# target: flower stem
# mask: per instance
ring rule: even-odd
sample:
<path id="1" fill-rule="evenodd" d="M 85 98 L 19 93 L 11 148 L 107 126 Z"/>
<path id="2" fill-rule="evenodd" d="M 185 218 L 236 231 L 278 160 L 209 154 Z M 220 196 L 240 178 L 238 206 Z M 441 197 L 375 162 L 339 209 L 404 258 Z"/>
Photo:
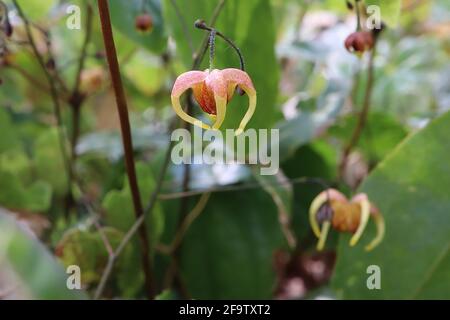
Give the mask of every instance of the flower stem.
<path id="1" fill-rule="evenodd" d="M 211 33 L 210 31 L 209 42 L 210 51 L 209 60 L 209 71 L 211 72 L 214 68 L 214 63 L 215 47 L 215 43 L 216 33 L 217 33 L 215 29 L 212 29 Z"/>
<path id="2" fill-rule="evenodd" d="M 98 5 L 105 48 L 113 87 L 116 99 L 117 107 L 119 115 L 125 158 L 126 169 L 129 182 L 136 219 L 140 219 L 144 214 L 137 179 L 134 160 L 132 139 L 127 104 L 121 78 L 120 72 L 112 30 L 108 2 L 107 0 L 98 0 Z M 150 237 L 144 223 L 139 227 L 139 232 L 142 251 L 142 265 L 145 278 L 145 285 L 147 293 L 149 299 L 153 299 L 155 295 L 155 291 L 153 277 L 153 265 L 150 250 L 151 245 L 149 241 Z"/>
<path id="3" fill-rule="evenodd" d="M 202 20 L 197 20 L 195 23 L 195 27 L 199 29 L 204 30 L 211 32 L 215 32 L 215 35 L 219 36 L 221 38 L 225 41 L 234 49 L 238 56 L 240 61 L 240 69 L 245 72 L 245 62 L 242 54 L 239 48 L 235 45 L 233 41 L 214 28 L 207 26 L 205 22 Z"/>
<path id="4" fill-rule="evenodd" d="M 347 164 L 348 158 L 351 153 L 353 149 L 358 143 L 361 136 L 364 130 L 367 120 L 370 108 L 371 101 L 374 82 L 374 61 L 376 53 L 376 46 L 377 42 L 376 41 L 374 47 L 370 53 L 370 58 L 368 63 L 367 80 L 364 99 L 363 106 L 358 118 L 357 124 L 353 132 L 349 142 L 344 150 L 338 170 L 339 179 L 343 179 L 344 172 Z"/>
<path id="5" fill-rule="evenodd" d="M 362 27 L 361 26 L 361 21 L 360 8 L 359 4 L 360 0 L 355 0 L 355 8 L 357 19 L 357 24 L 356 29 L 357 31 L 361 31 Z"/>

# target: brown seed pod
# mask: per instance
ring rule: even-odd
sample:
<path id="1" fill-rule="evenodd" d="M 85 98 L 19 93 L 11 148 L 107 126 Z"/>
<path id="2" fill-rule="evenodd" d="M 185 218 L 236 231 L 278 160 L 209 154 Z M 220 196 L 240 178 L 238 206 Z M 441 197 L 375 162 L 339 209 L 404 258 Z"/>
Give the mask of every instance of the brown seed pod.
<path id="1" fill-rule="evenodd" d="M 152 30 L 153 26 L 153 20 L 150 14 L 146 13 L 138 15 L 135 20 L 135 25 L 136 29 L 142 32 L 149 32 Z"/>
<path id="2" fill-rule="evenodd" d="M 345 46 L 348 51 L 351 52 L 363 53 L 363 52 L 371 50 L 373 48 L 375 40 L 372 32 L 363 31 L 359 31 L 351 34 L 346 38 L 345 42 Z"/>

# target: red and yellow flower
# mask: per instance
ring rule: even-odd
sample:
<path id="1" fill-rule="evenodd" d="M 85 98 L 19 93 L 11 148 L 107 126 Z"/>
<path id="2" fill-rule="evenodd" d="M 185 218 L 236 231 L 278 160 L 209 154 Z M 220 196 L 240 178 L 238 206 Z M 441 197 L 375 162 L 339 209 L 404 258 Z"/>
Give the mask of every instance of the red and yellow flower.
<path id="1" fill-rule="evenodd" d="M 181 74 L 176 80 L 172 90 L 171 98 L 173 107 L 176 113 L 185 121 L 206 129 L 219 129 L 225 119 L 227 103 L 233 98 L 237 85 L 249 96 L 249 106 L 247 111 L 240 123 L 239 127 L 236 131 L 236 136 L 242 133 L 255 112 L 257 99 L 256 92 L 251 79 L 247 73 L 241 70 L 232 68 L 222 70 L 215 69 L 211 71 L 208 69 L 204 71 L 191 71 Z M 184 92 L 192 88 L 194 97 L 204 112 L 211 116 L 214 122 L 211 126 L 187 114 L 183 109 L 180 102 L 180 98 Z"/>
<path id="2" fill-rule="evenodd" d="M 377 229 L 377 233 L 374 239 L 364 248 L 369 251 L 376 247 L 382 241 L 385 231 L 384 219 L 379 211 L 369 200 L 366 194 L 362 193 L 355 196 L 349 201 L 343 194 L 334 189 L 329 189 L 320 193 L 313 201 L 310 207 L 309 216 L 311 228 L 318 239 L 317 250 L 323 250 L 330 227 L 340 232 L 348 232 L 353 234 L 350 240 L 350 246 L 356 245 L 363 233 L 371 217 L 373 218 Z"/>

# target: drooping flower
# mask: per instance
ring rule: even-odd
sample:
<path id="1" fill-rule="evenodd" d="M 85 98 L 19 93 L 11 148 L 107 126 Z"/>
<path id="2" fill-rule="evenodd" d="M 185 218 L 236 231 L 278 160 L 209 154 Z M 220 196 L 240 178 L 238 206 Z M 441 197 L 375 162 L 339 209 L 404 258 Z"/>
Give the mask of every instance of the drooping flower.
<path id="1" fill-rule="evenodd" d="M 240 123 L 239 127 L 236 131 L 236 136 L 244 131 L 245 127 L 255 112 L 257 99 L 256 95 L 256 91 L 248 74 L 242 70 L 231 68 L 222 70 L 215 69 L 211 71 L 208 69 L 204 71 L 191 71 L 181 74 L 176 80 L 172 90 L 171 98 L 173 107 L 176 113 L 185 121 L 201 127 L 205 129 L 219 129 L 225 119 L 227 103 L 233 98 L 237 85 L 249 96 L 249 105 L 246 113 Z M 212 126 L 208 125 L 186 113 L 181 106 L 180 99 L 181 95 L 190 88 L 193 89 L 194 97 L 204 112 L 210 115 L 214 122 Z"/>
<path id="2" fill-rule="evenodd" d="M 363 53 L 366 51 L 370 50 L 373 48 L 375 43 L 375 39 L 373 33 L 368 31 L 358 31 L 351 34 L 347 37 L 345 41 L 345 45 L 346 49 L 350 52 Z"/>
<path id="3" fill-rule="evenodd" d="M 310 207 L 309 214 L 310 224 L 313 231 L 319 240 L 317 246 L 317 250 L 322 250 L 324 246 L 331 225 L 336 230 L 340 232 L 348 232 L 353 234 L 350 240 L 350 246 L 356 245 L 363 233 L 371 216 L 373 218 L 377 229 L 377 235 L 365 248 L 367 252 L 376 247 L 383 239 L 385 231 L 384 219 L 379 211 L 369 200 L 366 194 L 362 193 L 355 196 L 349 201 L 343 194 L 334 189 L 329 189 L 320 193 L 313 201 Z M 322 225 L 320 229 L 319 223 Z"/>
<path id="4" fill-rule="evenodd" d="M 136 29 L 142 32 L 149 32 L 152 30 L 153 26 L 153 20 L 151 15 L 147 13 L 143 13 L 139 15 L 138 15 L 135 20 L 135 25 Z"/>

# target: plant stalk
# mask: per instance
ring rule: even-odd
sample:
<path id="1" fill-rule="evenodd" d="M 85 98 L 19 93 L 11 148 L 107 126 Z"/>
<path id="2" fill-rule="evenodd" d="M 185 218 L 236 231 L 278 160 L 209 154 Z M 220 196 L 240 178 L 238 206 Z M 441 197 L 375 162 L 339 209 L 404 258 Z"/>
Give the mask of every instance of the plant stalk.
<path id="1" fill-rule="evenodd" d="M 127 104 L 122 82 L 112 30 L 108 1 L 106 0 L 98 0 L 98 5 L 104 42 L 111 78 L 112 84 L 114 91 L 119 115 L 123 145 L 124 149 L 126 169 L 131 192 L 136 219 L 141 218 L 144 214 L 141 198 L 138 185 L 134 160 L 132 139 Z M 153 278 L 153 263 L 150 250 L 150 238 L 144 222 L 139 229 L 139 236 L 141 244 L 142 262 L 142 266 L 145 277 L 145 286 L 148 298 L 153 299 L 155 295 L 155 288 Z"/>

